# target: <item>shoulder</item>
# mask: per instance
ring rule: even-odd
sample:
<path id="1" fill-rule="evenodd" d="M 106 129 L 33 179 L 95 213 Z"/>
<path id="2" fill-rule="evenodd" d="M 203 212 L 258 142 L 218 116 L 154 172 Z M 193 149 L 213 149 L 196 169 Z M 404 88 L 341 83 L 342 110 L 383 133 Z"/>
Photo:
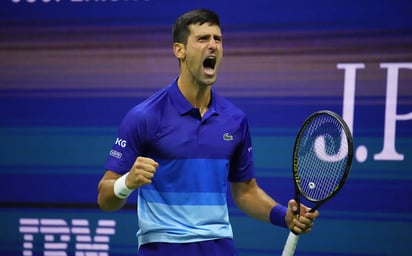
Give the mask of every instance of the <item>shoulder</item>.
<path id="1" fill-rule="evenodd" d="M 225 115 L 233 118 L 237 120 L 241 120 L 245 122 L 247 122 L 247 117 L 245 112 L 239 107 L 231 101 L 224 97 L 216 93 L 215 94 L 214 96 L 216 100 L 216 107 L 218 111 L 219 112 Z"/>
<path id="2" fill-rule="evenodd" d="M 167 87 L 166 87 L 157 91 L 149 97 L 140 103 L 135 106 L 131 109 L 131 112 L 141 112 L 152 111 L 156 111 L 157 108 L 161 107 L 165 104 L 168 97 L 168 92 Z"/>
<path id="3" fill-rule="evenodd" d="M 167 100 L 167 88 L 162 88 L 164 89 L 159 90 L 143 101 L 136 105 L 128 111 L 127 115 L 130 115 L 135 117 L 152 115 L 152 114 L 157 112 L 158 110 L 164 106 Z"/>
<path id="4" fill-rule="evenodd" d="M 156 92 L 146 99 L 140 103 L 136 105 L 127 112 L 122 122 L 124 124 L 135 126 L 141 126 L 139 127 L 145 126 L 156 121 L 159 117 L 158 116 L 161 111 L 160 111 L 165 105 L 167 101 L 167 90 L 168 89 L 164 88 Z"/>

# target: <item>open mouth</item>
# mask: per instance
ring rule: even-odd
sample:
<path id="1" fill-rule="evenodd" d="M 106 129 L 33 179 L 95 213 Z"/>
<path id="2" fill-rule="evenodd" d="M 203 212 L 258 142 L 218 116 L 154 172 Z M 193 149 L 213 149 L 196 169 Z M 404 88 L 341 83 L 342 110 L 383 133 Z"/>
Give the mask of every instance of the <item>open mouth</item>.
<path id="1" fill-rule="evenodd" d="M 215 69 L 216 61 L 216 57 L 212 56 L 210 56 L 206 58 L 203 63 L 203 67 L 208 70 L 213 70 Z"/>

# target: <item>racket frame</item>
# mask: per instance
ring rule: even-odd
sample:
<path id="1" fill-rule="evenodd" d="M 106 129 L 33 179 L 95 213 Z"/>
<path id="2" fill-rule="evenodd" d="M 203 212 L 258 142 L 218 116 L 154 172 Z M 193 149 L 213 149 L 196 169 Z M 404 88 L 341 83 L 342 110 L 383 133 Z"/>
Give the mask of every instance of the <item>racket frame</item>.
<path id="1" fill-rule="evenodd" d="M 305 121 L 301 127 L 296 138 L 293 149 L 292 168 L 294 184 L 295 196 L 295 200 L 298 205 L 298 209 L 295 213 L 295 215 L 299 215 L 300 209 L 300 196 L 302 196 L 310 202 L 315 203 L 314 207 L 311 208 L 310 212 L 314 212 L 323 204 L 335 195 L 343 186 L 349 174 L 351 168 L 353 157 L 353 138 L 350 130 L 348 126 L 341 116 L 332 111 L 328 110 L 320 110 L 310 115 Z M 325 198 L 321 200 L 317 200 L 309 197 L 306 194 L 301 188 L 300 184 L 300 180 L 298 170 L 298 153 L 299 149 L 298 146 L 306 127 L 310 124 L 312 120 L 319 115 L 324 115 L 324 114 L 332 116 L 335 119 L 341 124 L 342 130 L 345 134 L 348 145 L 348 151 L 347 162 L 344 173 L 340 182 L 333 192 Z"/>
<path id="2" fill-rule="evenodd" d="M 327 110 L 322 110 L 314 113 L 309 116 L 301 127 L 296 138 L 293 150 L 292 164 L 292 168 L 294 184 L 295 196 L 295 200 L 297 203 L 297 211 L 293 213 L 298 217 L 300 212 L 300 200 L 301 196 L 302 196 L 309 201 L 316 204 L 310 210 L 310 212 L 314 212 L 324 203 L 335 195 L 342 188 L 345 183 L 351 168 L 353 157 L 353 138 L 350 130 L 345 121 L 337 114 L 331 111 Z M 312 119 L 321 114 L 329 115 L 336 119 L 340 123 L 345 134 L 348 145 L 348 150 L 347 161 L 344 173 L 340 182 L 336 188 L 328 196 L 321 200 L 317 200 L 309 197 L 301 188 L 300 184 L 300 180 L 298 172 L 298 156 L 297 156 L 299 149 L 297 148 L 300 142 L 301 137 L 307 126 L 312 120 Z M 293 256 L 300 236 L 291 229 L 286 241 L 284 248 L 281 255 L 284 256 Z"/>

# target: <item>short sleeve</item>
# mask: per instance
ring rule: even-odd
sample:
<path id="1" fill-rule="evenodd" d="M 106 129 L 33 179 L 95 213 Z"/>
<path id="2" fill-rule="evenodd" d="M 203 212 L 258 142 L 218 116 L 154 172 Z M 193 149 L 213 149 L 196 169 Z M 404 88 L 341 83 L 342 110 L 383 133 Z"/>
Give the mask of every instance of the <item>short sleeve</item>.
<path id="1" fill-rule="evenodd" d="M 240 128 L 242 136 L 242 139 L 237 147 L 235 152 L 230 162 L 229 181 L 234 182 L 240 182 L 244 181 L 249 180 L 255 177 L 255 173 L 253 151 L 252 142 L 250 130 L 247 118 L 244 115 L 240 124 Z"/>
<path id="2" fill-rule="evenodd" d="M 129 111 L 123 119 L 119 128 L 117 137 L 114 142 L 111 148 L 105 165 L 105 169 L 113 171 L 118 173 L 123 174 L 129 171 L 138 156 L 142 153 L 144 141 L 146 136 L 146 122 L 145 115 L 135 107 L 135 108 Z"/>

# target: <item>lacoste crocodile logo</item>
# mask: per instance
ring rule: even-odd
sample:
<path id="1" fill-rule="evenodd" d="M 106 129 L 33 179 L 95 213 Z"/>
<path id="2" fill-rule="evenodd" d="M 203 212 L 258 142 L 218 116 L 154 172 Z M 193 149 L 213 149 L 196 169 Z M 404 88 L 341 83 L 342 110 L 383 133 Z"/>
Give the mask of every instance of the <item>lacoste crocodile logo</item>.
<path id="1" fill-rule="evenodd" d="M 233 141 L 233 136 L 228 133 L 224 133 L 223 136 L 223 140 L 228 141 Z"/>

